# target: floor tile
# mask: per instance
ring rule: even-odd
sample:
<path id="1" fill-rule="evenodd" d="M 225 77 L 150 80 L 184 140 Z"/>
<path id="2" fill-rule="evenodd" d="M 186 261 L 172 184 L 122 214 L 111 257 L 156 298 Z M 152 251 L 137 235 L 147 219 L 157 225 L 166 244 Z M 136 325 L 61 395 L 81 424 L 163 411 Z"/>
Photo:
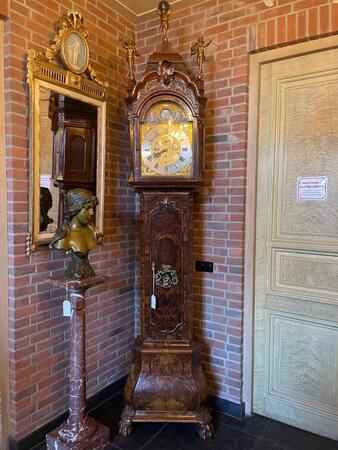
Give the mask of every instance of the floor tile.
<path id="1" fill-rule="evenodd" d="M 269 423 L 270 419 L 263 417 L 259 415 L 254 415 L 251 417 L 247 417 L 242 420 L 234 418 L 218 412 L 215 412 L 214 416 L 215 420 L 215 424 L 219 422 L 228 425 L 245 432 L 256 436 L 260 436 L 263 432 L 268 423 Z"/>
<path id="2" fill-rule="evenodd" d="M 112 444 L 109 445 L 103 448 L 103 450 L 118 450 L 118 447 L 117 447 Z"/>
<path id="3" fill-rule="evenodd" d="M 213 421 L 216 431 L 213 439 L 203 441 L 198 434 L 198 426 L 194 424 L 133 423 L 133 433 L 125 438 L 118 435 L 118 425 L 123 407 L 123 394 L 120 392 L 92 411 L 89 415 L 110 428 L 112 443 L 103 450 L 239 450 L 338 450 L 338 442 L 318 436 L 258 415 L 246 418 L 242 421 L 230 417 L 213 410 Z M 46 450 L 46 443 L 42 442 L 32 450 Z"/>
<path id="4" fill-rule="evenodd" d="M 294 450 L 338 450 L 338 441 L 336 441 L 322 437 L 276 421 L 271 419 L 265 428 L 262 434 L 262 438 L 268 439 L 289 449 Z"/>
<path id="5" fill-rule="evenodd" d="M 199 437 L 197 425 L 189 424 L 169 424 L 149 442 L 144 448 L 144 450 L 208 450 L 214 449 L 231 450 L 253 450 L 257 437 L 239 431 L 235 432 L 233 428 L 220 423 L 217 428 L 213 439 L 203 440 Z"/>
<path id="6" fill-rule="evenodd" d="M 30 450 L 46 450 L 47 446 L 46 448 L 46 443 L 44 442 L 42 443 L 41 443 L 37 446 L 36 446 L 32 449 Z"/>
<path id="7" fill-rule="evenodd" d="M 134 423 L 132 433 L 128 437 L 124 437 L 116 434 L 114 438 L 113 436 L 112 444 L 120 449 L 125 450 L 134 450 L 143 448 L 157 433 L 165 427 L 165 424 L 161 423 Z"/>
<path id="8" fill-rule="evenodd" d="M 274 420 L 270 420 L 263 432 L 262 437 L 266 439 L 270 440 L 283 446 L 287 446 L 294 450 L 305 450 L 305 432 L 297 428 L 281 423 Z"/>
<path id="9" fill-rule="evenodd" d="M 305 450 L 338 450 L 338 441 L 331 440 L 311 433 L 305 432 Z"/>
<path id="10" fill-rule="evenodd" d="M 107 401 L 102 405 L 99 406 L 89 415 L 99 422 L 109 427 L 111 434 L 111 438 L 117 435 L 118 431 L 118 423 L 119 423 L 124 403 L 122 395 L 118 394 L 119 395 L 114 396 Z"/>
<path id="11" fill-rule="evenodd" d="M 259 438 L 254 448 L 254 450 L 290 450 L 290 447 L 285 446 L 281 445 L 269 440 L 261 438 Z M 301 450 L 308 450 L 306 449 L 298 449 Z"/>

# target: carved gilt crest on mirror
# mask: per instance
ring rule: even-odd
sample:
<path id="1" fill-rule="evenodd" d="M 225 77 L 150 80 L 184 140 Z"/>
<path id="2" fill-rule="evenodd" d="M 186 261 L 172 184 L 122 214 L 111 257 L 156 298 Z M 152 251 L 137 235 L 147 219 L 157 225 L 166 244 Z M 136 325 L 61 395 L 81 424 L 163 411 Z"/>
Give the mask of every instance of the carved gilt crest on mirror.
<path id="1" fill-rule="evenodd" d="M 32 49 L 28 51 L 27 68 L 27 78 L 30 96 L 30 167 L 29 230 L 26 249 L 27 255 L 37 250 L 37 244 L 48 244 L 66 213 L 64 198 L 70 189 L 79 188 L 87 189 L 99 198 L 99 205 L 95 213 L 95 225 L 98 232 L 103 234 L 105 142 L 106 134 L 106 99 L 108 82 L 99 78 L 91 63 L 88 42 L 88 33 L 85 27 L 81 13 L 77 11 L 69 11 L 67 15 L 60 18 L 56 35 L 51 46 L 42 52 Z"/>

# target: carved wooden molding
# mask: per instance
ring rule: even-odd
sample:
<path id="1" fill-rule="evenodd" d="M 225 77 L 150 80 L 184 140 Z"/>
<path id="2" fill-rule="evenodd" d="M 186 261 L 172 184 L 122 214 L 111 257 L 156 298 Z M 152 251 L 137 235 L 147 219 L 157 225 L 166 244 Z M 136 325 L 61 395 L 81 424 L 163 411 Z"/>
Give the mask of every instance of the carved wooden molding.
<path id="1" fill-rule="evenodd" d="M 140 106 L 149 95 L 162 89 L 174 92 L 180 94 L 190 101 L 190 103 L 195 113 L 197 114 L 199 113 L 200 105 L 196 97 L 196 93 L 193 89 L 191 85 L 181 72 L 176 71 L 171 74 L 170 79 L 167 83 L 160 81 L 164 78 L 160 78 L 158 72 L 152 73 L 152 80 L 149 80 L 139 87 L 139 93 L 137 101 L 134 102 L 132 106 L 132 114 L 137 114 Z M 150 79 L 151 75 L 147 74 Z M 174 75 L 175 73 L 175 77 L 173 80 Z"/>
<path id="2" fill-rule="evenodd" d="M 164 60 L 159 63 L 157 71 L 159 78 L 160 82 L 160 86 L 163 88 L 167 87 L 170 88 L 174 79 L 175 73 L 175 69 L 173 65 L 173 64 L 167 61 Z"/>

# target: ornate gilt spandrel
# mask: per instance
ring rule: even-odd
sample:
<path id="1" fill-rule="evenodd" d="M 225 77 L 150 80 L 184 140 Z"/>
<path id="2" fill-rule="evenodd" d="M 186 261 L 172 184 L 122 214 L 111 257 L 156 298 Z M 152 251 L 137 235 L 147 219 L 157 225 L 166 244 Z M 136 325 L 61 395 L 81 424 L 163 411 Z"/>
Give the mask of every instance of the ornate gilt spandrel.
<path id="1" fill-rule="evenodd" d="M 53 177 L 62 181 L 62 173 L 52 174 L 54 165 L 55 152 L 62 154 L 62 150 L 56 150 L 58 142 L 47 136 L 54 125 L 50 116 L 50 99 L 55 95 L 70 99 L 83 105 L 83 111 L 88 104 L 96 110 L 97 122 L 96 126 L 95 163 L 96 197 L 98 197 L 100 206 L 96 209 L 95 224 L 99 234 L 103 234 L 104 188 L 106 123 L 106 102 L 108 82 L 99 78 L 90 61 L 89 45 L 87 41 L 89 34 L 85 27 L 82 15 L 79 11 L 69 11 L 66 16 L 61 17 L 58 24 L 58 32 L 55 36 L 50 47 L 43 51 L 29 50 L 27 60 L 27 83 L 29 87 L 30 101 L 30 178 L 29 201 L 29 231 L 27 235 L 27 242 L 26 251 L 28 255 L 37 250 L 37 244 L 48 244 L 55 231 L 49 226 L 49 222 L 54 222 L 54 228 L 63 220 L 61 207 L 56 207 L 53 214 L 48 213 L 49 203 L 61 202 L 53 192 Z M 50 159 L 49 168 L 42 168 Z"/>

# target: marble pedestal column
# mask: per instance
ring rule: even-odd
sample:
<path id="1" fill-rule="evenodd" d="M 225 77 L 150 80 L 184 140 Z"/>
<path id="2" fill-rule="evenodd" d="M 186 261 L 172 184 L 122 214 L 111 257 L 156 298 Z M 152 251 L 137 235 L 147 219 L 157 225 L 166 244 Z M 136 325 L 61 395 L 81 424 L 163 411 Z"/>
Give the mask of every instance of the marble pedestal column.
<path id="1" fill-rule="evenodd" d="M 66 291 L 66 297 L 71 305 L 70 328 L 70 366 L 69 370 L 70 384 L 69 415 L 68 420 L 58 428 L 46 435 L 47 450 L 97 450 L 102 448 L 109 443 L 110 439 L 109 429 L 86 415 L 86 368 L 85 345 L 85 295 L 87 290 L 92 287 L 105 282 L 105 277 L 95 276 L 95 277 L 78 280 L 71 280 L 66 277 L 53 278 L 48 280 L 54 287 L 63 287 Z"/>

